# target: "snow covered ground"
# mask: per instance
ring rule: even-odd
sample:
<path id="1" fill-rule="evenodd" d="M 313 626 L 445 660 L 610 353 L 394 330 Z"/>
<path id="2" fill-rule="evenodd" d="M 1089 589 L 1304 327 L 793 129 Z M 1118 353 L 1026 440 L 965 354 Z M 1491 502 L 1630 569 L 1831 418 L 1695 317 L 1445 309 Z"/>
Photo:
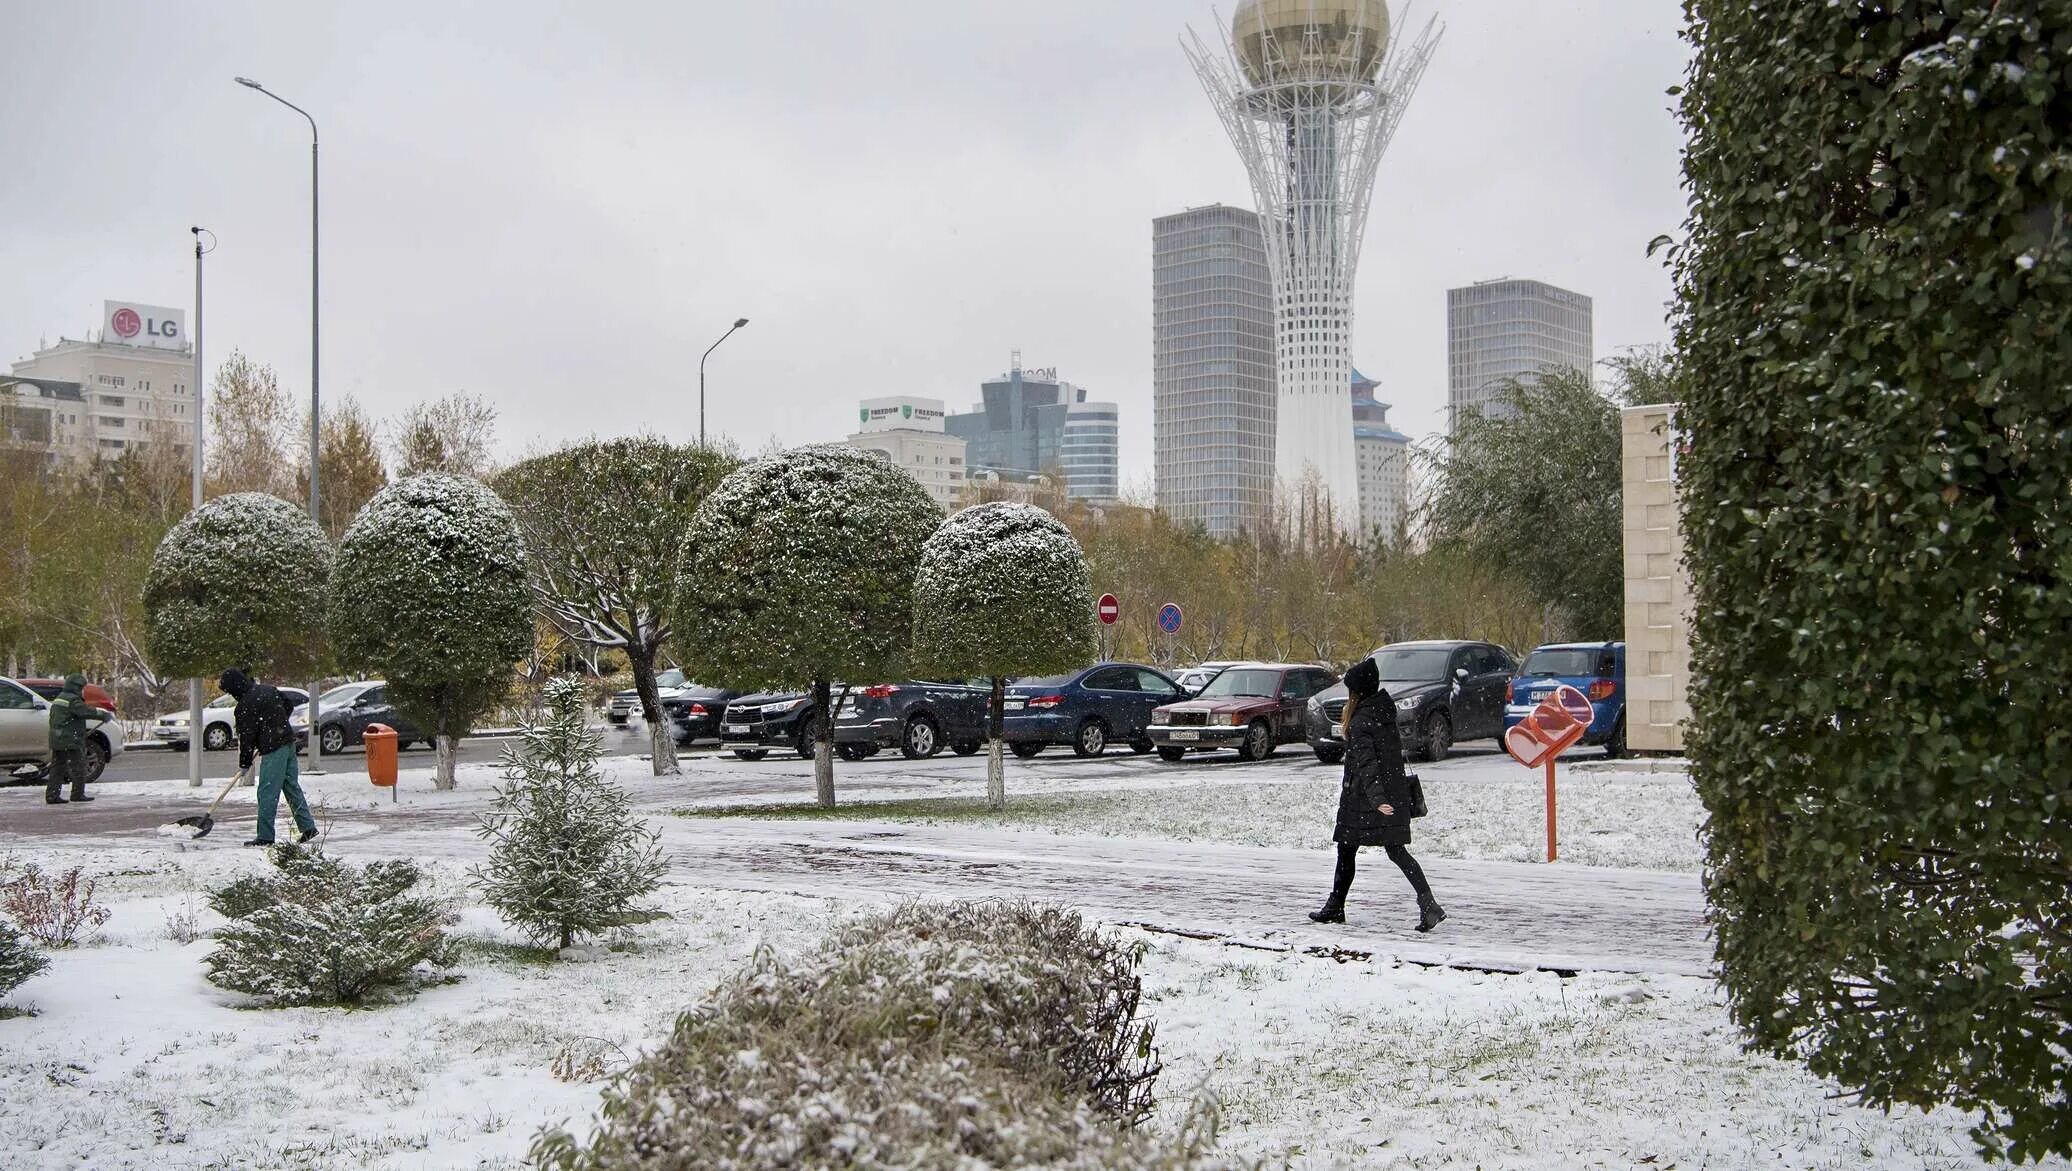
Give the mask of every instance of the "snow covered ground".
<path id="1" fill-rule="evenodd" d="M 460 922 L 465 956 L 453 979 L 398 1005 L 360 1010 L 252 1010 L 201 979 L 212 919 L 200 892 L 263 862 L 231 844 L 248 835 L 249 793 L 234 794 L 213 837 L 197 845 L 155 827 L 213 797 L 178 786 L 108 786 L 89 810 L 46 809 L 21 790 L 0 793 L 0 854 L 50 867 L 85 863 L 116 913 L 106 930 L 10 997 L 36 1014 L 0 1021 L 0 1164 L 11 1167 L 510 1167 L 542 1126 L 583 1120 L 596 1108 L 600 1074 L 621 1066 L 757 947 L 804 951 L 828 924 L 876 900 L 1017 892 L 1067 898 L 1109 922 L 1147 922 L 1146 990 L 1168 1066 L 1161 1085 L 1175 1113 L 1198 1088 L 1224 1102 L 1226 1148 L 1295 1167 L 1969 1167 L 1977 1164 L 1958 1113 L 1884 1115 L 1832 1099 L 1835 1089 L 1797 1067 L 1745 1055 L 1708 979 L 1693 877 L 1664 835 L 1695 830 L 1695 803 L 1680 827 L 1657 807 L 1634 811 L 1629 855 L 1659 868 L 1622 871 L 1609 834 L 1591 865 L 1532 866 L 1502 859 L 1536 841 L 1524 791 L 1489 758 L 1422 767 L 1435 813 L 1418 846 L 1456 917 L 1434 938 L 1408 933 L 1409 900 L 1384 864 L 1364 870 L 1348 928 L 1315 929 L 1299 918 L 1329 873 L 1311 827 L 1325 772 L 1292 758 L 1244 768 L 1042 758 L 1010 770 L 1010 793 L 1097 807 L 1101 820 L 1058 820 L 1037 829 L 946 815 L 934 825 L 855 820 L 785 821 L 665 817 L 679 806 L 795 802 L 811 793 L 805 763 L 694 760 L 683 779 L 642 778 L 636 761 L 612 766 L 664 833 L 673 873 L 663 901 L 672 915 L 573 962 L 546 961 L 475 905 Z M 350 773 L 311 783 L 338 854 L 417 856 L 456 894 L 481 845 L 471 832 L 491 774 L 473 769 L 454 794 L 407 786 L 399 804 Z M 979 761 L 872 761 L 840 769 L 843 802 L 981 795 Z M 1661 805 L 1678 776 L 1624 771 L 1607 778 Z M 1508 956 L 1520 966 L 1576 964 L 1576 976 L 1464 970 Z M 1440 809 L 1487 808 L 1444 827 Z M 1576 797 L 1576 826 L 1590 826 L 1589 797 Z"/>

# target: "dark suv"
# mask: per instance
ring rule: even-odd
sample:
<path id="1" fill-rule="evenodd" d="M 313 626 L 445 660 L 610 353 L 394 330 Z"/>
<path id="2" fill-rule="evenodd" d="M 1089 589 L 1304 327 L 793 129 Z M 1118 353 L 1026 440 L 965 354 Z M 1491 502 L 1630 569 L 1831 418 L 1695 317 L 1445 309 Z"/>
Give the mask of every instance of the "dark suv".
<path id="1" fill-rule="evenodd" d="M 813 699 L 810 692 L 789 691 L 760 693 L 742 696 L 728 703 L 719 732 L 722 747 L 729 749 L 742 761 L 761 761 L 774 749 L 792 750 L 801 758 L 811 758 L 814 751 Z"/>
<path id="2" fill-rule="evenodd" d="M 1392 644 L 1378 649 L 1371 654 L 1382 674 L 1382 687 L 1395 703 L 1398 728 L 1406 752 L 1430 761 L 1444 760 L 1453 743 L 1502 736 L 1507 686 L 1517 667 L 1510 653 L 1490 643 L 1462 641 L 1421 641 Z M 1338 763 L 1345 754 L 1342 723 L 1347 693 L 1342 683 L 1315 696 L 1306 707 L 1305 720 L 1307 739 L 1321 762 Z"/>
<path id="3" fill-rule="evenodd" d="M 884 748 L 898 748 L 908 760 L 931 758 L 947 745 L 961 756 L 976 753 L 985 740 L 985 725 L 990 695 L 990 681 L 965 682 L 913 681 L 874 685 L 853 690 L 838 703 L 834 737 L 837 747 L 853 757 L 859 748 L 871 753 Z"/>

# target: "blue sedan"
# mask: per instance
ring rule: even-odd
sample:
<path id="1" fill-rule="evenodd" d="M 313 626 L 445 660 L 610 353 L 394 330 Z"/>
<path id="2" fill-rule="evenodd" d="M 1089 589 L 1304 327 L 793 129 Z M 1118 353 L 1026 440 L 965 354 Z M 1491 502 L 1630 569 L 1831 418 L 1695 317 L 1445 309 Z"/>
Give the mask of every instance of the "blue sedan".
<path id="1" fill-rule="evenodd" d="M 1108 662 L 1070 675 L 1017 680 L 1005 690 L 1003 716 L 1004 740 L 1016 757 L 1031 758 L 1051 745 L 1070 745 L 1079 757 L 1101 756 L 1109 743 L 1126 743 L 1137 753 L 1148 753 L 1153 747 L 1149 732 L 1154 709 L 1186 697 L 1185 691 L 1169 677 L 1151 667 Z"/>

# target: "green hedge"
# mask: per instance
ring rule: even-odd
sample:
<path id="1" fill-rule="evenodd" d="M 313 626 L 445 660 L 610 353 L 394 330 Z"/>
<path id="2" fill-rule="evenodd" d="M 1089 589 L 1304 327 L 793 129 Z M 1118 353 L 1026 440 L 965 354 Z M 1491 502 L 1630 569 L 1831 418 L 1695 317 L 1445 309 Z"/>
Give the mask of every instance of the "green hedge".
<path id="1" fill-rule="evenodd" d="M 1759 1047 L 1801 1057 L 1878 1105 L 1950 1103 L 1985 1112 L 1976 1136 L 1987 1151 L 2016 1158 L 2072 1152 L 2067 1053 L 2072 1050 L 2072 830 L 2063 810 L 2072 755 L 2072 588 L 2072 274 L 2067 245 L 2072 189 L 2072 1 L 1959 4 L 1689 0 L 1695 59 L 1682 98 L 1692 219 L 1675 253 L 1680 291 L 1678 342 L 1688 386 L 1678 464 L 1695 598 L 1691 757 L 1710 818 L 1708 897 L 1732 1011 Z"/>

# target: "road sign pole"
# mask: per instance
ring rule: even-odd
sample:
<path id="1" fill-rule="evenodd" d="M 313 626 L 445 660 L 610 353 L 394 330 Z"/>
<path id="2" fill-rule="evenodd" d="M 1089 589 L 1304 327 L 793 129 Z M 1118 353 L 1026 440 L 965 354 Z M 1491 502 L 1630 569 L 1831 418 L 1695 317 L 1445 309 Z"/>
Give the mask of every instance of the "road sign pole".
<path id="1" fill-rule="evenodd" d="M 1546 858 L 1548 863 L 1557 862 L 1557 826 L 1555 758 L 1550 756 L 1546 763 L 1545 790 L 1546 812 Z"/>

